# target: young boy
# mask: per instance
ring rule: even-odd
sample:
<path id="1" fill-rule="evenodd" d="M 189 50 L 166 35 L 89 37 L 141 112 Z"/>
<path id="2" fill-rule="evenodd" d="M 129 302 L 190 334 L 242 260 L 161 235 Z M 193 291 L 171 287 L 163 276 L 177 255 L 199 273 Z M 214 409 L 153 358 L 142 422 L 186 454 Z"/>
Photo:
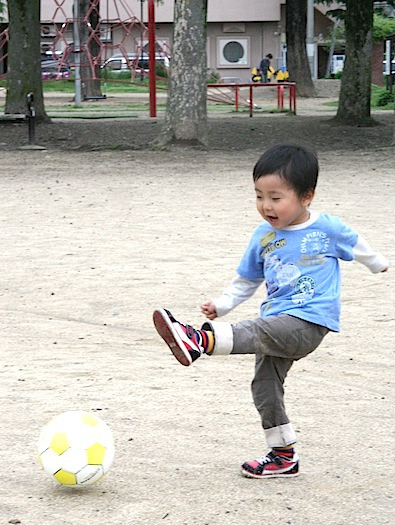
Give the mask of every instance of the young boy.
<path id="1" fill-rule="evenodd" d="M 329 331 L 339 331 L 340 302 L 340 275 L 338 259 L 349 261 L 356 259 L 375 273 L 386 271 L 389 263 L 381 254 L 373 252 L 368 243 L 350 227 L 334 216 L 309 210 L 314 195 L 319 171 L 317 156 L 307 148 L 295 145 L 286 144 L 272 147 L 260 157 L 253 171 L 257 209 L 264 220 L 255 230 L 238 267 L 237 275 L 219 299 L 206 301 L 200 308 L 209 320 L 198 330 L 177 321 L 167 309 L 156 310 L 153 316 L 155 327 L 179 362 L 187 367 L 202 355 L 256 354 L 255 376 L 252 383 L 253 400 L 261 418 L 263 429 L 270 452 L 259 459 L 245 462 L 241 467 L 242 475 L 254 478 L 293 477 L 299 474 L 299 458 L 294 448 L 296 433 L 286 413 L 284 403 L 284 380 L 293 363 L 315 350 Z M 266 298 L 262 303 L 259 318 L 234 324 L 213 321 L 253 295 L 265 280 L 267 291 Z"/>

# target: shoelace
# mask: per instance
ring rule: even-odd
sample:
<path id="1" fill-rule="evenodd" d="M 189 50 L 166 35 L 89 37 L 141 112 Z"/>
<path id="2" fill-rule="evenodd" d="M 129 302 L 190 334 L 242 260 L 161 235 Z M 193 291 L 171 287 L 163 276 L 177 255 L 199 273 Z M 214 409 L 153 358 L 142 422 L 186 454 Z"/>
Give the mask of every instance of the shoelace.
<path id="1" fill-rule="evenodd" d="M 281 463 L 281 459 L 274 453 L 271 451 L 266 455 L 256 460 L 261 465 L 274 462 L 274 463 L 279 464 Z"/>

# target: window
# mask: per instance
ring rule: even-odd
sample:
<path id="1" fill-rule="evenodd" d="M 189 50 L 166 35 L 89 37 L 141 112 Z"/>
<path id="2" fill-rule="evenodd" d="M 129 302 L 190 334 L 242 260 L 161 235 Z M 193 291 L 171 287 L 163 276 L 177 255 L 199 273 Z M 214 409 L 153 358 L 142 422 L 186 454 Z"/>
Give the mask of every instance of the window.
<path id="1" fill-rule="evenodd" d="M 249 46 L 249 38 L 246 37 L 242 38 L 226 38 L 220 37 L 218 40 L 218 67 L 235 68 L 250 67 Z"/>

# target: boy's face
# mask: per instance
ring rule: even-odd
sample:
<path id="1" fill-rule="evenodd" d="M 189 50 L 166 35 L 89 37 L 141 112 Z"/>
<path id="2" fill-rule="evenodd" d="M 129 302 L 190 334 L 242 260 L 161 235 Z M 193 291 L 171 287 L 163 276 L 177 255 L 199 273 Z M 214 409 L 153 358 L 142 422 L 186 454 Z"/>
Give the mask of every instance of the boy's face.
<path id="1" fill-rule="evenodd" d="M 310 214 L 307 208 L 313 199 L 315 190 L 311 190 L 305 197 L 299 197 L 293 188 L 292 188 L 277 174 L 263 175 L 255 181 L 256 203 L 257 210 L 263 218 L 275 229 L 282 229 L 288 226 L 300 224 L 304 222 L 309 218 Z"/>

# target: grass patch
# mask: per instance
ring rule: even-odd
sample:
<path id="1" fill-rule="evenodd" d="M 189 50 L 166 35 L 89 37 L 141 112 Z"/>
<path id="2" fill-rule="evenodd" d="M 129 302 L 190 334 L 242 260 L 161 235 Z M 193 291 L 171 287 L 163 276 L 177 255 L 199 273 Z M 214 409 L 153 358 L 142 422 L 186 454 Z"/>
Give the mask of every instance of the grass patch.
<path id="1" fill-rule="evenodd" d="M 148 79 L 142 83 L 139 81 L 132 83 L 129 75 L 129 79 L 120 79 L 122 78 L 103 80 L 101 82 L 101 91 L 103 94 L 114 93 L 148 93 L 149 91 Z M 43 89 L 44 93 L 58 92 L 63 93 L 74 93 L 75 89 L 74 80 L 71 79 L 67 80 L 51 80 L 43 81 Z M 167 89 L 167 84 L 161 81 L 157 81 L 157 90 L 159 91 Z"/>
<path id="2" fill-rule="evenodd" d="M 390 110 L 394 110 L 394 93 L 391 94 L 383 87 L 372 85 L 371 98 L 371 109 Z M 330 107 L 338 107 L 338 101 L 324 103 L 323 105 Z"/>

